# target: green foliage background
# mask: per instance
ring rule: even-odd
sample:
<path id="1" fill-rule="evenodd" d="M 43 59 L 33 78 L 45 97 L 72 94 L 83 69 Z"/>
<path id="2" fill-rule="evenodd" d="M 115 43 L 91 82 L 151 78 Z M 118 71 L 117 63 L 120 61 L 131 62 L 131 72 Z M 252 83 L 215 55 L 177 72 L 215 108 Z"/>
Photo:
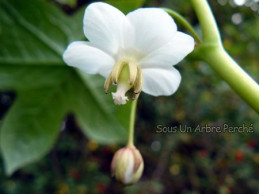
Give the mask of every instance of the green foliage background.
<path id="1" fill-rule="evenodd" d="M 237 96 L 206 64 L 188 59 L 178 64 L 183 80 L 177 93 L 173 96 L 155 98 L 142 93 L 138 105 L 138 116 L 136 126 L 136 144 L 145 159 L 144 176 L 138 184 L 130 187 L 124 187 L 110 179 L 109 167 L 113 154 L 125 141 L 129 106 L 119 107 L 113 106 L 110 96 L 105 96 L 102 87 L 104 79 L 86 75 L 64 65 L 61 56 L 68 43 L 74 40 L 84 39 L 82 31 L 82 18 L 87 1 L 60 0 L 56 1 L 32 0 L 21 1 L 9 0 L 0 0 L 0 74 L 1 142 L 0 193 L 165 193 L 258 193 L 258 115 Z M 209 1 L 220 28 L 225 48 L 242 66 L 251 75 L 258 81 L 259 25 L 258 10 L 253 11 L 249 6 L 255 10 L 253 1 L 248 1 L 247 6 L 237 6 L 231 1 Z M 220 126 L 226 124 L 232 126 L 253 125 L 253 133 L 156 133 L 157 125 L 172 126 L 186 125 L 194 128 L 205 125 Z M 172 8 L 182 14 L 199 31 L 196 18 L 189 1 L 146 0 L 144 6 L 159 6 Z M 126 13 L 141 6 L 142 1 L 122 0 L 107 0 L 112 4 L 118 7 Z M 242 21 L 234 25 L 234 14 L 240 14 Z M 180 30 L 185 31 L 182 27 L 178 26 Z M 5 175 L 15 172 L 10 176 Z"/>

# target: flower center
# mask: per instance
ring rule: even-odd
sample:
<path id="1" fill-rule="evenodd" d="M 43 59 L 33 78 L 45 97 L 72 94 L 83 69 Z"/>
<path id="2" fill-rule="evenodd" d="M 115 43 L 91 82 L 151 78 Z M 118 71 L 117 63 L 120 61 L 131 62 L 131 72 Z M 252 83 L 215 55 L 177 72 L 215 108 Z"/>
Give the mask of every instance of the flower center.
<path id="1" fill-rule="evenodd" d="M 106 80 L 104 85 L 105 89 L 105 91 L 107 94 L 110 87 L 112 83 L 113 84 L 117 85 L 117 89 L 116 92 L 112 93 L 112 96 L 115 104 L 120 105 L 122 105 L 126 103 L 129 99 L 129 98 L 134 99 L 138 98 L 142 88 L 142 73 L 140 68 L 136 63 L 135 61 L 131 60 L 119 60 L 114 66 L 110 74 Z M 130 95 L 126 96 L 127 91 L 131 91 Z"/>

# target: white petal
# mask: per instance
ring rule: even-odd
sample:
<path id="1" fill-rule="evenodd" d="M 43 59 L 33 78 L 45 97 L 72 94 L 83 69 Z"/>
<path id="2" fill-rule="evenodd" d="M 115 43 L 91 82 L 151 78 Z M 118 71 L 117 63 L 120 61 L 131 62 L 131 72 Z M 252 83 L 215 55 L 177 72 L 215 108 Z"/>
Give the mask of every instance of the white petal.
<path id="1" fill-rule="evenodd" d="M 177 32 L 169 42 L 161 47 L 153 51 L 139 61 L 139 65 L 144 68 L 147 67 L 165 67 L 177 64 L 179 62 L 187 55 L 192 51 L 193 51 L 195 43 L 194 44 L 194 39 L 190 36 L 181 32 Z"/>
<path id="2" fill-rule="evenodd" d="M 85 35 L 91 43 L 112 55 L 116 54 L 121 48 L 130 47 L 133 41 L 134 35 L 134 31 L 131 25 L 124 14 L 120 11 L 114 7 L 108 4 L 100 2 L 96 2 L 98 3 L 93 3 L 89 5 L 86 9 L 83 22 L 84 26 L 84 31 Z"/>
<path id="3" fill-rule="evenodd" d="M 105 66 L 101 67 L 99 71 L 99 74 L 106 78 L 108 77 L 112 70 L 114 64 L 116 63 L 113 63 L 113 65 Z"/>
<path id="4" fill-rule="evenodd" d="M 161 9 L 155 8 L 141 8 L 127 14 L 127 17 L 133 26 L 135 30 L 135 46 L 139 51 L 145 53 L 143 54 L 148 53 L 157 48 L 160 47 L 166 43 L 167 43 L 177 30 L 177 29 L 176 25 L 174 21 L 166 12 Z"/>
<path id="5" fill-rule="evenodd" d="M 181 76 L 179 72 L 179 71 L 172 67 L 168 68 L 152 68 L 142 69 L 143 75 L 143 86 L 142 91 L 150 95 L 157 96 L 162 96 L 160 95 L 168 96 L 173 94 L 178 88 L 181 80 Z"/>
<path id="6" fill-rule="evenodd" d="M 114 59 L 112 57 L 105 53 L 101 50 L 89 45 L 89 43 L 88 42 L 80 41 L 75 41 L 77 42 L 72 42 L 65 51 L 63 55 L 63 58 L 66 63 L 70 66 L 76 67 L 87 73 L 91 74 L 95 74 L 99 73 L 100 70 L 104 69 L 108 69 L 112 70 L 112 68 L 115 63 Z"/>
<path id="7" fill-rule="evenodd" d="M 134 158 L 132 153 L 130 154 L 128 154 L 132 156 L 128 158 L 128 160 L 125 172 L 124 184 L 128 184 L 132 181 L 133 177 L 134 167 Z"/>

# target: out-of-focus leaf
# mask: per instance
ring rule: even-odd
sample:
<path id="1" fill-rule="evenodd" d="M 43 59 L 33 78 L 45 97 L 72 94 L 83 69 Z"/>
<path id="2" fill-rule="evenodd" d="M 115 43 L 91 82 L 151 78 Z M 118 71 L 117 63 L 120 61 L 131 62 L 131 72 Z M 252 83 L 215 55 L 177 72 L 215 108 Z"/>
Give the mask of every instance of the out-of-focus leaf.
<path id="1" fill-rule="evenodd" d="M 40 1 L 33 1 L 35 2 L 28 1 L 25 3 L 24 1 L 2 0 L 0 2 L 1 33 L 0 40 L 1 44 L 0 51 L 0 64 L 11 65 L 23 64 L 24 63 L 32 65 L 62 65 L 62 60 L 60 57 L 68 41 L 68 37 L 71 41 L 71 29 L 67 27 L 68 22 L 59 10 Z"/>
<path id="2" fill-rule="evenodd" d="M 60 81 L 67 73 L 71 71 L 69 67 L 63 66 L 31 66 L 23 65 L 25 66 L 17 65 L 0 65 L 0 90 L 11 90 L 20 91 L 40 88 L 45 87 L 51 87 Z"/>
<path id="3" fill-rule="evenodd" d="M 10 174 L 17 169 L 31 162 L 38 160 L 50 150 L 59 132 L 62 120 L 66 113 L 64 105 L 66 103 L 63 98 L 61 91 L 63 89 L 56 88 L 43 88 L 35 90 L 24 91 L 18 95 L 17 99 L 7 115 L 1 129 L 1 146 L 6 167 L 7 174 Z"/>
<path id="4" fill-rule="evenodd" d="M 127 13 L 136 9 L 140 7 L 144 4 L 145 0 L 107 0 L 104 2 L 106 2 L 116 7 L 122 11 L 123 13 L 127 14 Z"/>
<path id="5" fill-rule="evenodd" d="M 5 119 L 1 131 L 1 145 L 8 174 L 28 163 L 40 159 L 52 146 L 58 134 L 62 120 L 68 112 L 72 112 L 76 114 L 80 124 L 83 128 L 84 133 L 91 138 L 102 143 L 114 143 L 123 140 L 126 136 L 126 131 L 116 117 L 116 110 L 110 109 L 105 105 L 107 101 L 96 93 L 91 88 L 86 88 L 83 82 L 74 71 L 67 71 L 60 80 L 53 81 L 52 85 L 44 85 L 39 88 L 19 91 L 17 99 Z M 126 109 L 122 107 L 118 109 Z"/>
<path id="6" fill-rule="evenodd" d="M 1 147 L 4 158 L 6 169 L 9 174 L 21 167 L 31 162 L 38 160 L 50 150 L 58 134 L 62 119 L 69 113 L 74 113 L 78 122 L 84 133 L 92 139 L 101 143 L 112 143 L 124 141 L 126 138 L 129 114 L 129 105 L 120 107 L 114 107 L 111 96 L 104 94 L 103 85 L 104 79 L 96 76 L 91 76 L 79 74 L 72 68 L 65 66 L 62 60 L 62 54 L 68 44 L 73 41 L 83 39 L 82 24 L 84 9 L 82 9 L 72 17 L 68 17 L 59 10 L 49 3 L 39 0 L 27 0 L 25 4 L 23 1 L 7 0 L 0 0 L 0 84 L 0 90 L 14 90 L 17 94 L 17 98 L 9 112 L 4 118 L 1 129 Z"/>

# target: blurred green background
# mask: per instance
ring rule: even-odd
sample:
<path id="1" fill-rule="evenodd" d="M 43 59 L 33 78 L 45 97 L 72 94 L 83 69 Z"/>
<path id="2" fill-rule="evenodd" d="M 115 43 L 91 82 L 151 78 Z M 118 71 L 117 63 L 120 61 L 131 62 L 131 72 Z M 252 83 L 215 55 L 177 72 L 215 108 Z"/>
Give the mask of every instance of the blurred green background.
<path id="1" fill-rule="evenodd" d="M 258 115 L 230 89 L 228 85 L 217 76 L 207 64 L 191 60 L 187 58 L 177 66 L 182 75 L 182 82 L 177 93 L 169 97 L 152 97 L 142 93 L 139 99 L 136 127 L 136 146 L 142 153 L 145 163 L 144 173 L 142 179 L 136 185 L 124 187 L 110 178 L 110 163 L 114 152 L 124 145 L 102 145 L 90 140 L 83 135 L 73 115 L 69 115 L 64 122 L 59 137 L 51 151 L 37 163 L 31 164 L 17 171 L 10 178 L 5 175 L 3 162 L 0 158 L 0 193 L 258 193 L 259 167 L 258 144 L 259 146 Z M 219 26 L 225 48 L 254 79 L 258 81 L 259 59 L 259 14 L 258 1 L 248 0 L 209 0 Z M 227 123 L 231 126 L 253 125 L 253 132 L 221 133 L 156 133 L 158 125 L 173 127 L 181 125 L 186 125 L 195 128 L 206 124 L 210 126 L 222 126 Z M 183 1 L 161 0 L 145 0 L 144 7 L 166 7 L 174 9 L 183 15 L 195 28 L 199 32 L 196 16 L 188 0 Z M 53 0 L 49 2 L 55 4 L 67 13 L 72 14 L 91 1 L 59 0 Z M 16 95 L 12 92 L 0 92 L 0 120 L 11 106 Z M 183 27 L 177 26 L 180 30 L 185 31 Z"/>

